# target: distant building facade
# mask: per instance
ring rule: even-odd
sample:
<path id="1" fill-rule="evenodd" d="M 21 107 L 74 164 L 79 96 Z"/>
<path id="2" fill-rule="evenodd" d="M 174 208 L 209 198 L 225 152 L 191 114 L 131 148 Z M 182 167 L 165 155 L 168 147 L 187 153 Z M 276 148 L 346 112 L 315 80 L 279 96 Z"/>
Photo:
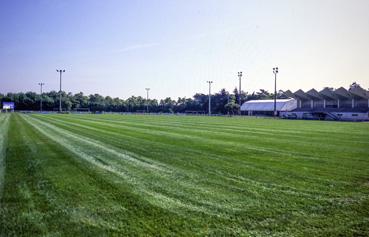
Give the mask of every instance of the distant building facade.
<path id="1" fill-rule="evenodd" d="M 2 109 L 4 112 L 11 111 L 13 112 L 15 108 L 15 103 L 13 102 L 3 102 L 2 105 L 3 103 Z M 1 109 L 0 111 L 1 113 Z"/>
<path id="2" fill-rule="evenodd" d="M 325 88 L 319 92 L 314 89 L 312 89 L 306 92 L 299 90 L 293 93 L 289 91 L 284 92 L 284 95 L 291 99 L 287 100 L 277 100 L 277 104 L 281 104 L 277 108 L 278 115 L 283 118 L 298 119 L 309 119 L 355 121 L 369 121 L 369 91 L 362 88 L 358 84 L 353 83 L 348 90 L 342 87 L 337 89 L 329 88 Z M 249 101 L 244 103 L 241 107 L 241 111 L 245 111 L 248 115 L 255 115 L 260 114 L 271 115 L 274 109 L 274 100 L 268 100 L 265 102 L 260 100 L 258 101 Z M 258 110 L 262 104 L 268 104 L 264 110 Z M 295 103 L 295 106 L 285 106 L 288 104 L 292 104 Z"/>

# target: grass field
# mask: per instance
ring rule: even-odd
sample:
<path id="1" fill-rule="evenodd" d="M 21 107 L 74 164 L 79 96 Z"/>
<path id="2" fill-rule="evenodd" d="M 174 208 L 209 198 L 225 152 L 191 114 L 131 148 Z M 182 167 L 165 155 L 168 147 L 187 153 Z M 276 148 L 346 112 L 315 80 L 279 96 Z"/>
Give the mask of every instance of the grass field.
<path id="1" fill-rule="evenodd" d="M 248 236 L 369 236 L 369 123 L 353 123 L 216 117 L 108 115 L 42 115 L 0 114 L 0 236 L 169 236 L 239 235 Z"/>

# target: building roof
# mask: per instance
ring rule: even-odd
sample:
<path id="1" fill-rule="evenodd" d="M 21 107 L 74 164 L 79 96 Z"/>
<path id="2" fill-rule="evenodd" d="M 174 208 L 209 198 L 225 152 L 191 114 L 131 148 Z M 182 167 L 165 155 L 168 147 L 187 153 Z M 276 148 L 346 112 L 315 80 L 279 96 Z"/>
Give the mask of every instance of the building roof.
<path id="1" fill-rule="evenodd" d="M 315 99 L 323 99 L 321 95 L 320 96 L 319 92 L 314 89 L 309 90 L 307 93 L 306 91 L 306 96 L 307 94 L 310 98 Z"/>
<path id="2" fill-rule="evenodd" d="M 274 111 L 274 100 L 252 100 L 245 102 L 241 107 L 241 111 Z M 276 107 L 277 111 L 291 111 L 297 108 L 297 102 L 295 99 L 289 98 L 291 99 L 277 99 L 276 102 Z"/>
<path id="3" fill-rule="evenodd" d="M 369 92 L 359 86 L 354 86 L 349 89 L 349 93 L 356 97 L 367 99 L 369 99 Z"/>
<path id="4" fill-rule="evenodd" d="M 290 98 L 294 98 L 297 97 L 293 94 L 295 93 L 293 93 L 289 90 L 285 91 L 283 93 L 286 97 Z"/>
<path id="5" fill-rule="evenodd" d="M 342 87 L 339 88 L 334 91 L 335 94 L 341 97 L 345 98 L 349 99 L 347 98 L 351 98 L 351 97 L 350 93 L 344 88 Z"/>
<path id="6" fill-rule="evenodd" d="M 334 93 L 333 88 L 330 88 L 326 87 L 318 93 L 320 94 L 320 95 L 326 98 L 333 99 L 337 99 L 337 95 Z"/>
<path id="7" fill-rule="evenodd" d="M 318 92 L 318 91 L 314 89 L 308 90 L 310 91 L 305 92 L 301 89 L 293 93 L 289 91 L 284 92 L 284 96 L 285 95 L 291 98 L 295 98 L 301 100 L 321 100 L 326 99 L 331 100 L 342 99 L 346 99 L 346 100 L 354 98 L 357 99 L 369 99 L 369 91 L 364 89 L 358 85 L 356 84 L 351 86 L 349 90 L 345 89 L 346 88 L 341 87 L 335 90 L 333 88 L 329 88 L 327 87 L 322 90 Z"/>
<path id="8" fill-rule="evenodd" d="M 299 98 L 300 99 L 305 99 L 305 100 L 309 99 L 309 98 L 303 90 L 300 89 L 294 93 L 295 97 Z"/>

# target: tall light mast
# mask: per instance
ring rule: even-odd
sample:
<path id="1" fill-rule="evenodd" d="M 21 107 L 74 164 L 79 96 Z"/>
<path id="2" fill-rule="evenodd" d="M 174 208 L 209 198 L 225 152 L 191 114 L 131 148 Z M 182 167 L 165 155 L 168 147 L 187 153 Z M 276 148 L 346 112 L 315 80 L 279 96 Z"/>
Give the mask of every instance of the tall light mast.
<path id="1" fill-rule="evenodd" d="M 276 68 L 273 68 L 273 72 L 275 81 L 274 86 L 274 117 L 278 116 L 277 115 L 276 103 L 277 93 L 277 81 L 278 67 L 274 67 Z"/>
<path id="2" fill-rule="evenodd" d="M 57 69 L 56 71 L 60 74 L 60 83 L 59 98 L 59 112 L 62 112 L 62 101 L 61 103 L 62 99 L 62 73 L 66 72 L 65 71 L 64 69 L 60 70 Z"/>
<path id="3" fill-rule="evenodd" d="M 211 116 L 211 83 L 212 85 L 213 81 L 207 81 L 207 82 L 209 85 L 209 97 L 208 112 L 209 116 Z"/>
<path id="4" fill-rule="evenodd" d="M 42 99 L 43 89 L 42 90 L 43 86 L 44 85 L 46 84 L 41 82 L 37 84 L 40 85 L 40 112 L 42 112 L 42 104 L 43 100 L 42 102 L 43 97 Z"/>
<path id="5" fill-rule="evenodd" d="M 148 102 L 149 98 L 149 92 L 150 88 L 145 88 L 147 96 L 146 97 L 146 108 L 147 106 L 146 110 L 147 108 L 147 113 L 149 113 L 149 100 Z"/>
<path id="6" fill-rule="evenodd" d="M 242 103 L 241 98 L 241 85 L 242 71 L 240 71 L 239 73 L 238 71 L 239 83 L 239 102 L 240 108 L 242 104 L 240 103 Z"/>

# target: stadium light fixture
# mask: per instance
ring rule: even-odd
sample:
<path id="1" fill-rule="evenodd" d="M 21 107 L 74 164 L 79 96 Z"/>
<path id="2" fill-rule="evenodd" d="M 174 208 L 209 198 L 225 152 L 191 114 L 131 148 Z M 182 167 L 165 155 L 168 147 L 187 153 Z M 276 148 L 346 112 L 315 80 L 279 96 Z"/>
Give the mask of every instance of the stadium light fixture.
<path id="1" fill-rule="evenodd" d="M 213 81 L 207 81 L 207 82 L 209 85 L 209 103 L 208 107 L 209 108 L 208 111 L 209 109 L 208 113 L 210 117 L 211 115 L 211 83 L 212 85 Z"/>
<path id="2" fill-rule="evenodd" d="M 40 111 L 42 114 L 42 101 L 43 103 L 42 99 L 43 89 L 42 91 L 43 85 L 44 85 L 46 84 L 41 82 L 37 84 L 40 85 Z"/>
<path id="3" fill-rule="evenodd" d="M 278 116 L 277 115 L 276 103 L 277 91 L 276 86 L 277 88 L 276 81 L 277 81 L 278 67 L 274 67 L 276 68 L 273 68 L 273 72 L 275 81 L 274 86 L 275 84 L 274 93 L 274 117 Z"/>
<path id="4" fill-rule="evenodd" d="M 62 73 L 66 72 L 65 71 L 64 69 L 60 70 L 57 69 L 56 71 L 60 74 L 60 83 L 59 98 L 59 112 L 62 112 L 62 105 L 61 101 L 62 97 Z"/>
<path id="5" fill-rule="evenodd" d="M 147 113 L 149 113 L 149 100 L 148 102 L 149 98 L 149 92 L 150 88 L 145 88 L 147 94 L 146 101 Z"/>

